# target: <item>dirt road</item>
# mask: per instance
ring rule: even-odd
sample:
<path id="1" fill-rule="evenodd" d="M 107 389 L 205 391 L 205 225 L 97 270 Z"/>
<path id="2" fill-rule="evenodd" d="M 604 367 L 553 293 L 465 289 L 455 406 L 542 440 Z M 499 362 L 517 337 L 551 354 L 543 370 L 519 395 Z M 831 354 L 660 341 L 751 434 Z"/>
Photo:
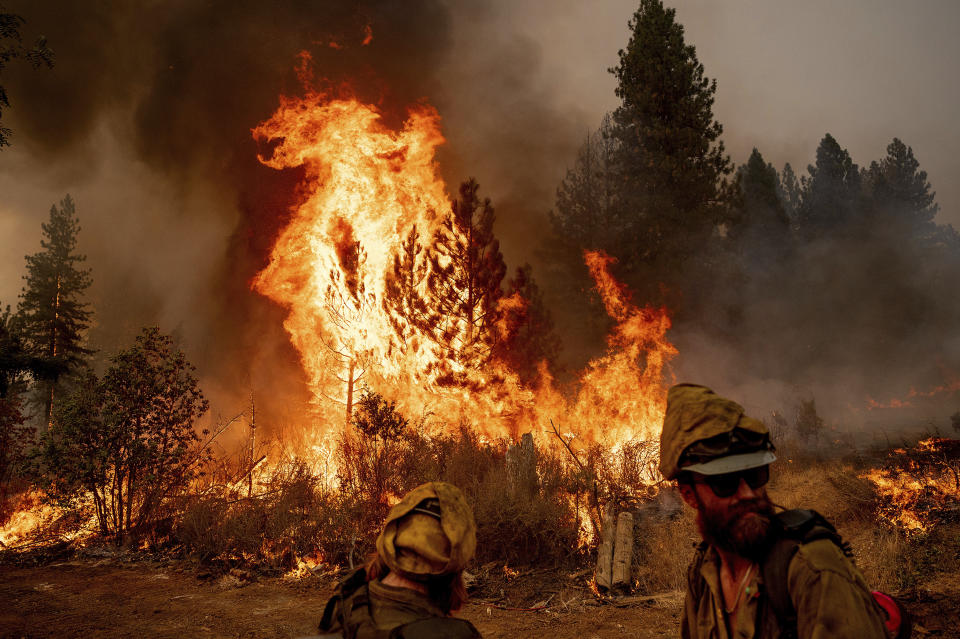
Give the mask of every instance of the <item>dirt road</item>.
<path id="1" fill-rule="evenodd" d="M 243 573 L 215 577 L 186 562 L 118 562 L 114 560 L 86 558 L 36 567 L 0 566 L 0 638 L 82 637 L 113 638 L 294 638 L 315 633 L 324 602 L 332 591 L 332 581 L 312 576 L 296 580 L 262 579 L 247 580 Z M 662 638 L 678 636 L 679 596 L 666 596 L 655 602 L 596 605 L 583 590 L 575 585 L 543 591 L 548 609 L 535 611 L 504 610 L 482 600 L 467 605 L 462 615 L 473 622 L 487 639 L 548 636 L 554 639 Z M 914 604 L 922 623 L 918 637 L 959 637 L 960 594 L 932 596 Z"/>

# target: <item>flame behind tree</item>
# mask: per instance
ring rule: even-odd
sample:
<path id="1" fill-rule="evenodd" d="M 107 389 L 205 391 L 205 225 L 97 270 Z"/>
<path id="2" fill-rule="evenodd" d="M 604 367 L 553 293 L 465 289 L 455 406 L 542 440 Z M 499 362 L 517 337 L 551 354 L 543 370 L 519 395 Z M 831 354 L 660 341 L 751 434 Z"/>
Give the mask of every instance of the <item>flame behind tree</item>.
<path id="1" fill-rule="evenodd" d="M 561 345 L 550 314 L 544 302 L 543 297 L 533 277 L 532 268 L 528 263 L 516 269 L 514 276 L 508 281 L 506 290 L 498 305 L 498 331 L 493 356 L 496 361 L 502 363 L 517 373 L 522 383 L 528 386 L 536 383 L 540 375 L 539 371 L 544 363 L 548 365 L 555 361 Z"/>
<path id="2" fill-rule="evenodd" d="M 500 435 L 543 429 L 550 419 L 558 420 L 564 433 L 582 433 L 586 440 L 623 441 L 639 437 L 655 439 L 665 404 L 664 366 L 675 351 L 664 335 L 671 324 L 663 309 L 636 308 L 608 271 L 613 259 L 590 253 L 591 272 L 607 309 L 619 325 L 608 341 L 608 355 L 591 363 L 572 402 L 554 387 L 547 367 L 540 365 L 536 379 L 522 378 L 494 347 L 524 333 L 515 323 L 532 321 L 536 303 L 531 286 L 513 285 L 505 298 L 501 287 L 506 269 L 492 230 L 494 214 L 490 201 L 480 198 L 476 181 L 465 181 L 452 205 L 436 172 L 432 154 L 442 139 L 435 110 L 422 106 L 413 109 L 400 131 L 386 129 L 376 109 L 352 99 L 332 99 L 314 92 L 300 99 L 283 98 L 276 114 L 253 130 L 255 138 L 274 147 L 261 161 L 274 168 L 304 167 L 301 201 L 276 242 L 268 266 L 254 278 L 253 288 L 289 310 L 284 326 L 299 354 L 318 408 L 329 398 L 346 406 L 346 423 L 351 423 L 352 398 L 360 395 L 357 380 L 391 402 L 402 415 L 438 415 L 437 426 L 468 421 L 487 434 Z M 331 435 L 329 419 L 316 425 L 320 439 Z"/>
<path id="3" fill-rule="evenodd" d="M 604 424 L 603 438 L 612 441 L 627 441 L 633 439 L 658 440 L 665 408 L 664 367 L 678 352 L 665 336 L 671 324 L 665 308 L 639 307 L 632 304 L 628 289 L 612 277 L 609 268 L 616 260 L 601 251 L 586 251 L 584 258 L 608 314 L 617 324 L 608 339 L 608 350 L 605 356 L 591 361 L 581 378 L 581 388 L 575 407 L 575 413 L 581 421 L 598 422 Z"/>
<path id="4" fill-rule="evenodd" d="M 322 395 L 345 403 L 348 421 L 353 390 L 363 367 L 376 360 L 379 377 L 392 378 L 425 368 L 426 361 L 409 361 L 431 356 L 422 349 L 392 349 L 396 335 L 415 330 L 415 318 L 384 313 L 384 277 L 400 248 L 395 238 L 410 237 L 415 245 L 419 234 L 433 234 L 438 219 L 449 212 L 449 204 L 433 163 L 434 148 L 442 142 L 436 111 L 426 107 L 413 110 L 399 134 L 384 128 L 375 109 L 353 100 L 330 100 L 320 93 L 311 93 L 302 99 L 282 99 L 277 113 L 252 132 L 261 141 L 279 141 L 271 156 L 260 159 L 271 168 L 304 167 L 306 178 L 303 201 L 274 246 L 269 265 L 254 279 L 255 289 L 291 310 L 284 324 L 302 358 L 308 382 L 319 400 Z"/>
<path id="5" fill-rule="evenodd" d="M 498 314 L 498 302 L 502 296 L 501 283 L 507 269 L 493 233 L 494 211 L 489 199 L 479 199 L 477 182 L 471 178 L 460 186 L 458 199 L 452 203 L 452 212 L 442 222 L 436 233 L 430 257 L 430 271 L 427 281 L 428 295 L 434 305 L 430 320 L 430 327 L 443 355 L 437 377 L 441 384 L 464 384 L 468 373 L 488 363 L 496 337 L 495 325 Z"/>

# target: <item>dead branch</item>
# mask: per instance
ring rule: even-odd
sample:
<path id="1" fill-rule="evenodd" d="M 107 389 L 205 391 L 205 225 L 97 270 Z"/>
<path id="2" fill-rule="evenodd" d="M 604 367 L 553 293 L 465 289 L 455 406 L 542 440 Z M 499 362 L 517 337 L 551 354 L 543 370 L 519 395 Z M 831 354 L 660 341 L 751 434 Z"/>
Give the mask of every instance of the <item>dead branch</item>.
<path id="1" fill-rule="evenodd" d="M 266 453 L 254 462 L 244 471 L 237 477 L 231 480 L 227 485 L 227 490 L 231 490 L 236 487 L 239 483 L 252 474 L 255 469 L 267 458 Z M 252 495 L 248 495 L 248 497 Z"/>
<path id="2" fill-rule="evenodd" d="M 567 441 L 563 437 L 553 422 L 551 417 L 549 420 L 553 434 L 560 440 L 582 472 L 587 472 L 586 468 Z M 588 499 L 585 508 L 594 530 L 599 530 L 599 514 L 596 510 L 596 507 L 591 507 Z M 594 495 L 594 502 L 596 505 L 597 499 L 597 491 L 596 478 L 591 478 L 591 483 Z"/>
<path id="3" fill-rule="evenodd" d="M 241 412 L 236 415 L 226 422 L 218 427 L 216 431 L 210 435 L 208 439 L 198 448 L 194 457 L 186 466 L 191 466 L 195 463 L 200 460 L 204 451 L 230 426 L 236 421 L 240 419 L 245 413 Z"/>
<path id="4" fill-rule="evenodd" d="M 579 459 L 567 441 L 562 436 L 554 424 L 551 417 L 550 422 L 552 431 L 561 442 L 567 450 L 575 462 L 581 470 L 585 470 L 583 463 Z"/>
<path id="5" fill-rule="evenodd" d="M 530 612 L 535 612 L 548 609 L 550 601 L 556 596 L 553 593 L 548 599 L 531 607 L 511 607 L 493 603 L 478 600 L 469 602 L 474 604 L 507 611 Z"/>

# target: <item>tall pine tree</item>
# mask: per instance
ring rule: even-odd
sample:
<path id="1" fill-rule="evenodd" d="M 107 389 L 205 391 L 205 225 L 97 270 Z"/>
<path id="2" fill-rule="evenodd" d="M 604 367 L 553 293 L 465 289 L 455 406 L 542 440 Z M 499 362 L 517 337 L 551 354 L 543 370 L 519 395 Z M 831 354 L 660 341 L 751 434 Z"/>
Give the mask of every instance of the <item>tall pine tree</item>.
<path id="1" fill-rule="evenodd" d="M 561 238 L 575 239 L 577 248 L 600 249 L 616 254 L 623 239 L 623 208 L 620 204 L 621 177 L 617 167 L 619 162 L 617 142 L 613 135 L 613 121 L 608 113 L 597 131 L 587 136 L 578 153 L 573 167 L 568 170 L 557 190 L 556 209 L 548 214 L 555 233 Z M 574 250 L 574 258 L 577 268 L 584 270 L 579 250 Z"/>
<path id="2" fill-rule="evenodd" d="M 616 94 L 622 102 L 615 112 L 612 132 L 618 143 L 623 205 L 631 215 L 623 231 L 629 239 L 627 250 L 614 254 L 628 270 L 644 271 L 644 277 L 631 283 L 658 286 L 657 280 L 669 282 L 685 266 L 706 260 L 715 232 L 726 222 L 731 191 L 727 178 L 733 167 L 721 141 L 722 127 L 714 118 L 712 110 L 717 81 L 707 78 L 693 46 L 685 44 L 683 26 L 675 21 L 675 10 L 665 8 L 660 0 L 642 0 L 629 25 L 632 32 L 627 47 L 619 52 L 619 64 L 611 70 L 617 80 Z"/>
<path id="3" fill-rule="evenodd" d="M 494 211 L 489 198 L 481 199 L 478 194 L 478 184 L 473 178 L 461 183 L 458 198 L 453 202 L 452 213 L 442 223 L 432 242 L 427 290 L 434 309 L 430 322 L 434 336 L 449 367 L 438 374 L 440 382 L 455 382 L 458 375 L 465 369 L 477 368 L 487 361 L 496 338 L 495 326 L 498 304 L 502 294 L 501 284 L 506 272 L 506 267 L 493 231 Z"/>
<path id="4" fill-rule="evenodd" d="M 781 189 L 780 179 L 774 167 L 765 161 L 759 151 L 754 148 L 748 162 L 738 169 L 738 182 L 741 193 L 741 211 L 735 226 L 731 227 L 730 234 L 748 271 L 763 274 L 785 259 L 790 240 L 790 223 L 780 195 Z"/>
<path id="5" fill-rule="evenodd" d="M 926 243 L 931 242 L 937 235 L 937 226 L 934 219 L 939 209 L 925 171 L 919 170 L 919 163 L 915 157 L 912 148 L 905 145 L 901 140 L 895 138 L 887 147 L 887 156 L 879 162 L 872 162 L 866 174 L 871 193 L 874 222 L 903 239 L 910 238 Z"/>
<path id="6" fill-rule="evenodd" d="M 862 209 L 860 172 L 847 150 L 842 148 L 833 136 L 827 133 L 821 141 L 816 153 L 816 164 L 808 167 L 809 178 L 803 181 L 803 193 L 798 214 L 799 231 L 806 240 L 815 240 L 838 233 L 845 234 L 856 230 Z"/>
<path id="7" fill-rule="evenodd" d="M 82 300 L 82 296 L 91 283 L 90 270 L 81 268 L 86 258 L 76 252 L 77 238 L 80 228 L 72 198 L 67 194 L 60 204 L 51 207 L 49 222 L 42 224 L 42 251 L 26 257 L 27 268 L 26 285 L 21 292 L 18 310 L 24 347 L 38 362 L 36 374 L 40 399 L 44 406 L 44 423 L 49 424 L 59 385 L 66 376 L 79 367 L 92 351 L 84 347 L 84 334 L 90 323 L 91 315 L 89 305 Z"/>

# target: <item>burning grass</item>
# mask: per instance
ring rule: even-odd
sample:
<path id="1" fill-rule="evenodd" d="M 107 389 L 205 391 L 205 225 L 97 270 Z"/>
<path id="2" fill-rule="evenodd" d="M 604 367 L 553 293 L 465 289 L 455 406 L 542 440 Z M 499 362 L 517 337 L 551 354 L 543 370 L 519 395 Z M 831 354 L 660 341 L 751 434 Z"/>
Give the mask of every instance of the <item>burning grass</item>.
<path id="1" fill-rule="evenodd" d="M 296 462 L 274 474 L 268 482 L 258 481 L 259 495 L 230 499 L 220 493 L 186 499 L 182 520 L 174 531 L 174 540 L 202 561 L 233 566 L 247 563 L 268 570 L 292 570 L 306 557 L 331 567 L 347 567 L 361 563 L 372 550 L 377 531 L 392 504 L 400 495 L 426 480 L 444 480 L 460 486 L 473 504 L 478 525 L 478 562 L 495 560 L 522 565 L 569 565 L 579 554 L 576 506 L 564 489 L 570 482 L 565 462 L 556 456 L 542 455 L 537 462 L 537 475 L 545 481 L 540 485 L 522 485 L 506 461 L 509 445 L 505 440 L 483 441 L 471 430 L 464 427 L 455 434 L 428 438 L 411 429 L 392 439 L 344 437 L 338 449 L 338 489 L 331 488 L 326 480 Z"/>
<path id="2" fill-rule="evenodd" d="M 879 510 L 881 517 L 910 534 L 921 534 L 929 531 L 932 526 L 949 522 L 954 523 L 960 521 L 960 441 L 936 437 L 930 437 L 921 441 L 914 447 L 903 447 L 891 451 L 880 467 L 866 472 L 864 476 L 875 484 L 884 499 Z"/>
<path id="3" fill-rule="evenodd" d="M 579 574 L 581 587 L 587 588 L 594 560 L 595 522 L 599 506 L 613 500 L 636 514 L 635 548 L 632 577 L 635 592 L 643 595 L 681 590 L 698 535 L 692 513 L 680 501 L 673 486 L 652 484 L 647 476 L 650 448 L 638 442 L 609 450 L 596 445 L 567 449 L 553 433 L 536 438 L 536 445 L 484 438 L 464 423 L 452 433 L 428 437 L 411 427 L 387 439 L 343 439 L 328 465 L 320 469 L 292 458 L 273 466 L 259 468 L 254 482 L 218 481 L 214 472 L 207 475 L 207 484 L 172 502 L 164 518 L 168 527 L 150 532 L 138 545 L 192 559 L 223 574 L 239 569 L 295 578 L 341 570 L 361 563 L 370 552 L 383 516 L 402 493 L 423 481 L 440 479 L 460 485 L 475 508 L 479 541 L 475 566 L 499 566 L 505 583 L 484 588 L 510 587 L 508 569 L 523 574 Z M 770 495 L 781 506 L 815 508 L 828 517 L 853 546 L 858 564 L 873 587 L 895 593 L 909 593 L 960 570 L 960 527 L 955 475 L 957 441 L 931 439 L 872 458 L 775 463 Z M 893 511 L 887 483 L 876 482 L 874 477 L 900 477 L 899 510 Z M 908 509 L 924 526 L 916 529 L 890 513 Z M 0 533 L 9 536 L 19 520 L 11 520 Z M 81 511 L 73 515 L 77 531 L 85 517 Z M 32 510 L 45 508 L 36 499 Z"/>

